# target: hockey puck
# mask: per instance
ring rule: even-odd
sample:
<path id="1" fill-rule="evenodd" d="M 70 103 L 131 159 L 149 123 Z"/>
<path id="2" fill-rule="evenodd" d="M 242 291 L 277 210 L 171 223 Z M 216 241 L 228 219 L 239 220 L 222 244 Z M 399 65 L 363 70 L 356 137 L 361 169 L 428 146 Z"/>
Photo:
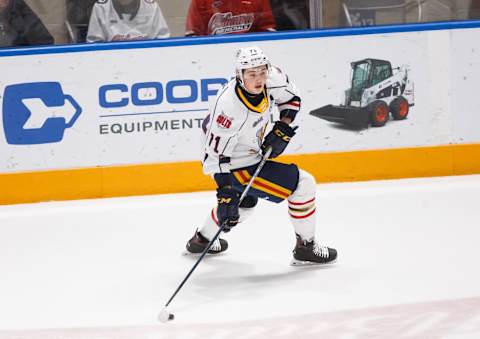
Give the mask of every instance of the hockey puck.
<path id="1" fill-rule="evenodd" d="M 168 321 L 174 320 L 174 314 L 170 313 L 167 312 L 165 308 L 164 310 L 161 311 L 158 316 L 158 320 L 163 323 L 166 323 Z"/>

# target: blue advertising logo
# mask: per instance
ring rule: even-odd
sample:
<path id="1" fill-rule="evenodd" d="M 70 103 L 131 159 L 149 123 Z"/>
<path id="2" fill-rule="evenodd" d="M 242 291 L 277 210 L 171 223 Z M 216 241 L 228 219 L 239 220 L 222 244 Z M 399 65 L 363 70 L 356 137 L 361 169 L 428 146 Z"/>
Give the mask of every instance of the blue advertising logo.
<path id="1" fill-rule="evenodd" d="M 3 125 L 7 143 L 15 145 L 26 145 L 58 142 L 62 140 L 66 129 L 72 127 L 82 111 L 81 108 L 71 95 L 65 95 L 59 82 L 36 82 L 10 85 L 5 88 L 3 102 Z"/>
<path id="2" fill-rule="evenodd" d="M 123 83 L 102 85 L 99 89 L 99 103 L 102 108 L 114 108 L 127 107 L 130 103 L 134 106 L 142 106 L 159 105 L 163 103 L 176 104 L 183 104 L 194 103 L 200 99 L 203 102 L 208 102 L 209 97 L 217 95 L 218 87 L 223 85 L 229 81 L 224 78 L 211 78 L 209 79 L 202 79 L 198 81 L 191 79 L 177 80 L 169 81 L 165 83 L 157 82 L 144 82 L 136 83 L 131 86 Z M 153 90 L 154 94 L 146 98 L 142 98 L 141 90 Z M 178 90 L 184 90 L 188 95 L 175 93 Z"/>

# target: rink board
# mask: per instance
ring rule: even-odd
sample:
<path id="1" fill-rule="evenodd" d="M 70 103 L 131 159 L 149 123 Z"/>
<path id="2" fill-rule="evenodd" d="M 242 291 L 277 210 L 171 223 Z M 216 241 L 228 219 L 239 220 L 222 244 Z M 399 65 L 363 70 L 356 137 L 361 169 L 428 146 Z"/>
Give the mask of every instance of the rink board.
<path id="1" fill-rule="evenodd" d="M 0 182 L 3 192 L 9 193 L 0 197 L 0 204 L 28 203 L 40 201 L 63 200 L 108 197 L 196 191 L 214 189 L 215 185 L 211 178 L 201 174 L 201 162 L 186 162 L 130 166 L 118 166 L 68 170 L 8 174 L 0 175 Z M 287 162 L 294 162 L 314 175 L 318 182 L 336 182 L 402 178 L 459 175 L 479 173 L 480 145 L 452 145 L 446 146 L 348 152 L 328 153 L 282 156 L 278 161 Z"/>
<path id="2" fill-rule="evenodd" d="M 234 52 L 238 47 L 255 44 L 263 48 L 273 63 L 280 66 L 296 84 L 302 95 L 302 113 L 296 121 L 301 128 L 289 146 L 285 161 L 294 161 L 315 175 L 319 182 L 361 180 L 470 173 L 479 173 L 480 123 L 479 107 L 475 91 L 480 76 L 478 22 L 452 23 L 251 35 L 236 37 L 209 38 L 51 47 L 0 51 L 2 75 L 0 82 L 1 101 L 0 142 L 0 204 L 113 196 L 195 191 L 213 188 L 211 180 L 200 172 L 203 136 L 200 127 L 218 90 L 233 74 Z M 357 129 L 324 121 L 308 114 L 314 108 L 342 102 L 342 93 L 349 86 L 350 62 L 366 58 L 389 60 L 393 67 L 408 66 L 410 79 L 414 84 L 414 103 L 406 120 L 388 122 L 384 127 Z"/>

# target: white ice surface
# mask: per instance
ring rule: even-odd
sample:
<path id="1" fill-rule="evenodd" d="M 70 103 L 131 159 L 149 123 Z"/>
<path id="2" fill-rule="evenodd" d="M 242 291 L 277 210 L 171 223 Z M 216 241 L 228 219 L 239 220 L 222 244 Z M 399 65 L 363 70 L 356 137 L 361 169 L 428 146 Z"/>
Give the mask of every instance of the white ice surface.
<path id="1" fill-rule="evenodd" d="M 306 337 L 341 338 L 480 338 L 480 175 L 468 176 L 317 185 L 317 239 L 339 250 L 338 264 L 328 267 L 289 267 L 295 239 L 285 203 L 278 205 L 261 201 L 252 217 L 225 236 L 231 246 L 226 253 L 217 257 L 206 257 L 168 308 L 177 318 L 168 324 L 158 324 L 156 316 L 197 259 L 181 255 L 187 242 L 215 202 L 214 192 L 0 206 L 0 338 L 237 338 L 302 338 Z"/>

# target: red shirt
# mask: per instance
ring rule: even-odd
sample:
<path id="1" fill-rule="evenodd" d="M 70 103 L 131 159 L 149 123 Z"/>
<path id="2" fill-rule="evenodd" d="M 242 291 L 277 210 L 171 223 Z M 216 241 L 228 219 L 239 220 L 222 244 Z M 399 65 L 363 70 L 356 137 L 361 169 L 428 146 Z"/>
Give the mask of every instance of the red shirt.
<path id="1" fill-rule="evenodd" d="M 192 0 L 188 12 L 186 27 L 186 35 L 202 35 L 233 34 L 275 30 L 275 24 L 270 5 L 269 0 Z"/>

